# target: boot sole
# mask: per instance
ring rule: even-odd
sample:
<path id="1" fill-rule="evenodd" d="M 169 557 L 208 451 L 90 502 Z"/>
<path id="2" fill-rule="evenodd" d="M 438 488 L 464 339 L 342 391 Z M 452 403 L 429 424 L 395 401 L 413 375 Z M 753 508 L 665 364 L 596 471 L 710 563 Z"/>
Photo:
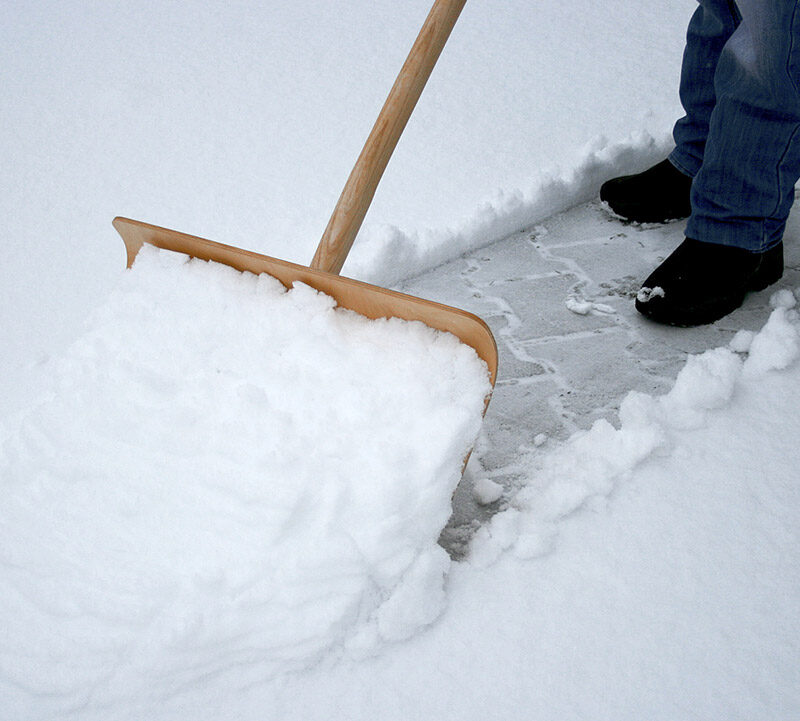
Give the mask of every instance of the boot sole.
<path id="1" fill-rule="evenodd" d="M 643 211 L 640 206 L 632 205 L 623 205 L 617 204 L 616 208 L 611 205 L 608 201 L 601 198 L 602 204 L 613 218 L 626 222 L 646 224 L 667 224 L 685 219 L 689 217 L 690 213 L 683 210 L 676 210 L 673 212 L 656 214 Z"/>

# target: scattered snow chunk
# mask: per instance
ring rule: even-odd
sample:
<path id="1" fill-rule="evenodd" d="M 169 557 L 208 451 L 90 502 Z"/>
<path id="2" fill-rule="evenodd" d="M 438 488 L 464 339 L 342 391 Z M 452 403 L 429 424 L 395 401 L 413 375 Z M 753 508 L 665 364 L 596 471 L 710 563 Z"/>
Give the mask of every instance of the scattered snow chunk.
<path id="1" fill-rule="evenodd" d="M 486 477 L 482 477 L 474 482 L 473 487 L 473 494 L 477 502 L 482 505 L 490 505 L 500 499 L 503 494 L 503 486 Z"/>
<path id="2" fill-rule="evenodd" d="M 676 427 L 685 428 L 697 427 L 703 424 L 707 411 L 723 407 L 730 401 L 741 371 L 742 361 L 730 348 L 716 348 L 701 354 L 689 356 L 685 366 L 680 372 L 671 391 L 661 399 L 661 403 L 670 423 Z"/>
<path id="3" fill-rule="evenodd" d="M 779 308 L 792 309 L 797 305 L 797 301 L 793 292 L 788 289 L 781 289 L 772 295 L 769 302 L 771 307 L 774 309 Z"/>
<path id="4" fill-rule="evenodd" d="M 589 300 L 583 300 L 571 295 L 565 302 L 567 309 L 576 314 L 581 315 L 587 315 L 593 312 L 607 315 L 616 313 L 614 308 L 606 304 L 597 303 Z"/>
<path id="5" fill-rule="evenodd" d="M 567 309 L 576 314 L 583 315 L 588 315 L 592 309 L 592 302 L 578 299 L 578 298 L 571 296 L 565 302 Z"/>
<path id="6" fill-rule="evenodd" d="M 548 440 L 548 436 L 544 433 L 540 433 L 535 436 L 533 440 L 534 446 L 538 448 L 545 444 Z"/>
<path id="7" fill-rule="evenodd" d="M 753 339 L 744 367 L 744 372 L 749 376 L 756 376 L 761 375 L 771 370 L 778 370 L 786 368 L 796 360 L 800 354 L 800 341 L 796 324 L 796 312 L 780 305 L 772 313 L 766 325 Z"/>
<path id="8" fill-rule="evenodd" d="M 733 337 L 729 344 L 730 349 L 738 353 L 748 353 L 756 335 L 755 332 L 746 330 L 740 330 Z"/>
<path id="9" fill-rule="evenodd" d="M 641 303 L 645 303 L 657 297 L 665 297 L 665 290 L 659 286 L 653 287 L 655 288 L 642 287 L 637 294 L 637 300 Z"/>

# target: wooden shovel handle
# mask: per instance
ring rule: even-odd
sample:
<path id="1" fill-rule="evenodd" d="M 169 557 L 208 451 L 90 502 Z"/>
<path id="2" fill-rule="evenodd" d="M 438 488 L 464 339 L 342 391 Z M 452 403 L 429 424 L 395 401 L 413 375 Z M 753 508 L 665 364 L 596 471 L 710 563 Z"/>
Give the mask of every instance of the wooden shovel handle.
<path id="1" fill-rule="evenodd" d="M 467 0 L 436 0 L 396 80 L 346 184 L 334 210 L 311 263 L 311 268 L 339 274 L 365 216 L 386 166 L 458 17 Z"/>

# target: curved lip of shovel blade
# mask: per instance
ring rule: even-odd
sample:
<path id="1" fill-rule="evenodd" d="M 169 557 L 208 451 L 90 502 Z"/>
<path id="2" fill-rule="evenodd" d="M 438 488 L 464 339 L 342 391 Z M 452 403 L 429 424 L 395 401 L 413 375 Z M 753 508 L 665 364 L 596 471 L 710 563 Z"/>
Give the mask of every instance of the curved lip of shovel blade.
<path id="1" fill-rule="evenodd" d="M 354 311 L 371 319 L 395 317 L 410 321 L 420 321 L 432 328 L 453 334 L 465 344 L 473 348 L 481 359 L 486 363 L 492 388 L 497 380 L 498 354 L 496 342 L 487 324 L 479 317 L 464 310 L 352 279 L 195 236 L 123 217 L 116 217 L 112 224 L 125 242 L 127 254 L 127 264 L 130 268 L 144 243 L 160 248 L 184 254 L 201 260 L 222 263 L 243 272 L 266 273 L 274 277 L 288 288 L 298 280 L 334 298 L 339 306 Z"/>

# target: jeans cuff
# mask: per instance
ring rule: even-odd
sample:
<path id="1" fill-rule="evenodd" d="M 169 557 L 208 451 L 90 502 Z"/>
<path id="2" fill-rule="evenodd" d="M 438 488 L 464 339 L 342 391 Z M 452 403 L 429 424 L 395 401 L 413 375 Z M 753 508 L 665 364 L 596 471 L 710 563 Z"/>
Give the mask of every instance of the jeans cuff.
<path id="1" fill-rule="evenodd" d="M 681 172 L 689 177 L 694 178 L 701 167 L 701 162 L 675 148 L 668 157 L 673 166 Z"/>
<path id="2" fill-rule="evenodd" d="M 780 243 L 785 229 L 785 222 L 778 221 L 740 219 L 736 218 L 721 220 L 693 213 L 688 220 L 685 232 L 686 236 L 698 241 L 739 248 L 755 253 L 763 253 Z"/>

